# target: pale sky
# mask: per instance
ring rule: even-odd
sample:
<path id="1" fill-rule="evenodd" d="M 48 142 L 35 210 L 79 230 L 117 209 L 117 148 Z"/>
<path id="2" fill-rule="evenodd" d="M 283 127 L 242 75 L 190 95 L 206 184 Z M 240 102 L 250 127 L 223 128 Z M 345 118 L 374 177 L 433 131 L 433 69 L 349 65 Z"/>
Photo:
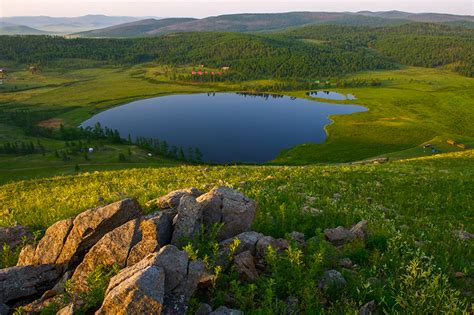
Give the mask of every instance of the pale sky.
<path id="1" fill-rule="evenodd" d="M 97 14 L 131 16 L 185 17 L 205 17 L 223 14 L 240 13 L 265 13 L 299 11 L 349 11 L 353 12 L 362 10 L 379 11 L 397 10 L 411 12 L 433 12 L 469 15 L 474 15 L 474 0 L 322 0 L 289 0 L 285 1 L 279 0 L 206 0 L 142 0 L 136 1 L 128 0 L 0 0 L 0 16 L 29 16 L 33 15 L 62 16 L 77 16 L 89 14 Z"/>

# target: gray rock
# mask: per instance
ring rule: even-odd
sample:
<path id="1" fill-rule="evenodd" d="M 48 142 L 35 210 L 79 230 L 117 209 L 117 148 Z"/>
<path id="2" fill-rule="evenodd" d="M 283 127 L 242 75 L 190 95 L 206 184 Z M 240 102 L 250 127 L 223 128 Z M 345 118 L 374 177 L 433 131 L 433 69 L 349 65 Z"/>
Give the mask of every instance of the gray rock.
<path id="1" fill-rule="evenodd" d="M 323 275 L 321 278 L 318 286 L 324 290 L 333 289 L 340 289 L 346 286 L 347 282 L 340 272 L 339 272 L 335 270 L 328 270 L 323 273 Z"/>
<path id="2" fill-rule="evenodd" d="M 276 239 L 270 236 L 264 236 L 258 240 L 257 245 L 256 243 L 257 257 L 258 257 L 264 258 L 267 251 L 269 246 L 270 246 L 275 250 L 278 252 L 282 252 L 289 247 L 289 243 L 287 240 L 283 239 Z"/>
<path id="3" fill-rule="evenodd" d="M 346 268 L 349 269 L 353 267 L 353 265 L 352 261 L 348 258 L 342 258 L 341 260 L 340 258 L 339 264 L 342 268 Z"/>
<path id="4" fill-rule="evenodd" d="M 221 306 L 214 311 L 209 314 L 212 315 L 244 315 L 244 313 L 242 311 L 234 309 L 230 309 L 224 306 Z"/>
<path id="5" fill-rule="evenodd" d="M 48 264 L 46 265 L 40 265 L 18 266 L 2 269 L 0 269 L 0 304 L 15 300 L 37 296 L 52 288 L 62 274 L 63 268 L 59 265 Z"/>
<path id="6" fill-rule="evenodd" d="M 88 275 L 101 265 L 116 265 L 121 268 L 126 266 L 128 256 L 131 249 L 138 241 L 140 239 L 139 222 L 139 218 L 128 222 L 108 233 L 97 242 L 89 251 L 85 256 L 83 260 L 78 266 L 74 272 L 71 280 L 75 288 L 78 292 L 82 292 L 87 289 L 87 285 L 86 280 Z"/>
<path id="7" fill-rule="evenodd" d="M 298 232 L 299 231 L 294 231 L 289 234 L 290 239 L 295 241 L 298 244 L 303 246 L 305 243 L 305 237 L 304 233 Z"/>
<path id="8" fill-rule="evenodd" d="M 352 227 L 350 230 L 357 238 L 366 239 L 366 230 L 368 225 L 368 221 L 366 220 L 362 220 Z"/>
<path id="9" fill-rule="evenodd" d="M 375 300 L 373 300 L 363 305 L 359 312 L 359 315 L 371 315 L 375 313 L 376 308 L 376 304 Z"/>
<path id="10" fill-rule="evenodd" d="M 56 262 L 63 263 L 70 261 L 73 263 L 82 257 L 84 253 L 103 237 L 107 233 L 121 225 L 135 218 L 141 216 L 142 212 L 140 207 L 136 200 L 128 198 L 111 204 L 101 208 L 91 209 L 80 214 L 74 219 L 72 228 L 66 240 L 60 255 Z"/>
<path id="11" fill-rule="evenodd" d="M 172 223 L 173 219 L 168 213 L 160 212 L 145 217 L 140 226 L 143 235 L 143 239 L 150 240 L 156 240 L 160 247 L 167 245 L 171 242 L 172 235 L 173 229 Z"/>
<path id="12" fill-rule="evenodd" d="M 191 187 L 191 188 L 182 189 L 170 192 L 164 196 L 158 198 L 147 203 L 147 205 L 155 205 L 159 209 L 172 209 L 178 207 L 181 198 L 186 195 L 196 198 L 203 194 L 202 192 L 195 188 Z"/>
<path id="13" fill-rule="evenodd" d="M 196 199 L 203 207 L 203 223 L 208 227 L 216 223 L 225 223 L 219 232 L 218 239 L 221 241 L 235 236 L 243 232 L 250 231 L 256 212 L 257 205 L 256 202 L 236 190 L 226 187 L 218 187 Z"/>
<path id="14" fill-rule="evenodd" d="M 347 242 L 352 241 L 355 237 L 354 233 L 341 226 L 340 226 L 336 228 L 325 229 L 324 232 L 326 239 L 334 245 L 336 246 L 340 246 Z"/>
<path id="15" fill-rule="evenodd" d="M 202 206 L 198 203 L 194 197 L 188 195 L 184 195 L 181 199 L 178 208 L 178 212 L 175 218 L 175 224 L 172 238 L 170 243 L 176 246 L 184 245 L 185 239 L 191 239 L 199 233 L 201 224 L 202 212 Z"/>
<path id="16" fill-rule="evenodd" d="M 256 255 L 256 244 L 260 238 L 264 237 L 263 234 L 252 231 L 242 233 L 232 238 L 227 239 L 219 243 L 219 249 L 218 254 L 217 263 L 222 266 L 228 266 L 231 260 L 230 253 L 230 248 L 231 244 L 233 244 L 235 240 L 239 240 L 239 244 L 232 255 L 237 255 L 243 252 L 248 251 L 254 256 Z"/>
<path id="17" fill-rule="evenodd" d="M 195 314 L 196 315 L 209 315 L 212 311 L 212 307 L 208 304 L 204 303 L 203 302 L 197 310 Z"/>
<path id="18" fill-rule="evenodd" d="M 61 252 L 65 241 L 73 225 L 73 218 L 58 221 L 47 229 L 44 236 L 40 241 L 34 251 L 34 255 L 30 256 L 29 252 L 26 252 L 28 249 L 21 253 L 18 265 L 39 264 L 44 264 L 55 263 Z"/>
<path id="19" fill-rule="evenodd" d="M 18 226 L 9 227 L 3 228 L 5 227 L 0 227 L 0 247 L 6 244 L 13 250 L 18 246 L 24 243 L 30 242 L 33 237 L 30 231 L 29 227 L 17 225 Z"/>
<path id="20" fill-rule="evenodd" d="M 256 280 L 258 276 L 258 273 L 255 266 L 254 258 L 250 251 L 244 251 L 234 257 L 234 264 L 239 275 L 242 280 L 252 282 Z"/>
<path id="21" fill-rule="evenodd" d="M 165 286 L 165 273 L 163 269 L 156 266 L 152 265 L 144 268 L 135 268 L 132 266 L 132 270 L 128 270 L 128 277 L 119 282 L 115 281 L 115 286 L 109 286 L 103 303 L 101 307 L 96 313 L 96 315 L 109 314 L 161 314 L 163 309 Z"/>

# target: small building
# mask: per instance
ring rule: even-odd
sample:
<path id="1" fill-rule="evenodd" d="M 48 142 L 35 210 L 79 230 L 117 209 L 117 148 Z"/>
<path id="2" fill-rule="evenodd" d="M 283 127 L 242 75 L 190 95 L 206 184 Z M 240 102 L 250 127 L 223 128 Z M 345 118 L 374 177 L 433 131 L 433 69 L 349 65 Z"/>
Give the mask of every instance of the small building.
<path id="1" fill-rule="evenodd" d="M 152 157 L 152 153 L 148 153 L 147 155 L 148 157 Z"/>
<path id="2" fill-rule="evenodd" d="M 427 149 L 425 148 L 431 148 L 432 146 L 433 145 L 429 143 L 424 145 L 423 144 L 423 148 Z"/>
<path id="3" fill-rule="evenodd" d="M 88 147 L 88 153 L 93 153 L 94 152 L 94 148 L 90 147 L 89 149 Z"/>
<path id="4" fill-rule="evenodd" d="M 466 149 L 466 145 L 461 143 L 457 144 L 457 148 L 458 147 L 462 149 Z"/>
<path id="5" fill-rule="evenodd" d="M 448 138 L 447 143 L 451 145 L 456 145 L 456 141 L 451 139 L 449 139 Z"/>
<path id="6" fill-rule="evenodd" d="M 220 68 L 224 71 L 226 71 L 230 70 L 230 67 L 229 66 L 224 66 Z"/>
<path id="7" fill-rule="evenodd" d="M 35 66 L 30 66 L 29 69 L 29 71 L 33 74 L 38 72 L 38 68 Z"/>

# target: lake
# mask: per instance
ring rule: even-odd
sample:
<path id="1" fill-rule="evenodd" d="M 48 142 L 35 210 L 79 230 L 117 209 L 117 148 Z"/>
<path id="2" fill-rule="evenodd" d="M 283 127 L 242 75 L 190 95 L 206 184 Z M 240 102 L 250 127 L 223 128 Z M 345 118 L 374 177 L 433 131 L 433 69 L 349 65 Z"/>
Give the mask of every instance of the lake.
<path id="1" fill-rule="evenodd" d="M 356 99 L 354 95 L 350 94 L 345 95 L 340 93 L 329 91 L 312 91 L 307 93 L 307 95 L 312 97 L 325 99 L 336 100 L 352 100 Z"/>
<path id="2" fill-rule="evenodd" d="M 104 127 L 118 130 L 124 139 L 130 134 L 133 138 L 140 137 L 155 138 L 161 140 L 166 140 L 168 144 L 184 148 L 186 153 L 188 147 L 198 147 L 202 153 L 204 162 L 226 163 L 235 162 L 260 163 L 274 159 L 281 150 L 305 143 L 322 143 L 326 137 L 324 127 L 331 123 L 329 115 L 349 114 L 366 111 L 365 107 L 353 105 L 344 105 L 332 104 L 272 94 L 214 93 L 202 94 L 172 95 L 141 100 L 107 110 L 96 115 L 81 124 L 81 127 L 93 126 L 98 122 Z"/>

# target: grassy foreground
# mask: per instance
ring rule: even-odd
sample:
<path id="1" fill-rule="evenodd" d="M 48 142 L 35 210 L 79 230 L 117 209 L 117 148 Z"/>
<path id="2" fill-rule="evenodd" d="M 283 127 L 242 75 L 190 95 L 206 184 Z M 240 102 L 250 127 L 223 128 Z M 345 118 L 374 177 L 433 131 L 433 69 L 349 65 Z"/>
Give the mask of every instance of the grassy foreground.
<path id="1" fill-rule="evenodd" d="M 23 223 L 41 231 L 56 221 L 76 214 L 88 208 L 129 196 L 137 197 L 141 203 L 178 188 L 193 186 L 206 190 L 216 185 L 227 185 L 238 189 L 258 201 L 259 208 L 253 229 L 279 238 L 294 230 L 306 233 L 307 238 L 315 237 L 311 246 L 304 250 L 295 247 L 280 258 L 268 258 L 273 262 L 271 272 L 254 284 L 242 283 L 231 277 L 223 276 L 214 289 L 210 302 L 215 306 L 226 303 L 225 295 L 231 295 L 235 304 L 248 313 L 280 313 L 285 307 L 284 299 L 290 295 L 298 297 L 300 312 L 319 313 L 324 309 L 329 312 L 354 313 L 362 305 L 373 299 L 386 312 L 411 313 L 441 313 L 454 314 L 472 310 L 474 245 L 472 241 L 463 241 L 454 235 L 454 230 L 474 231 L 473 201 L 474 181 L 474 150 L 400 161 L 379 165 L 304 166 L 293 167 L 271 166 L 253 167 L 249 166 L 214 167 L 194 166 L 136 169 L 87 173 L 71 176 L 25 181 L 0 186 L 0 227 Z M 326 228 L 352 225 L 362 219 L 369 220 L 369 237 L 367 243 L 354 242 L 337 251 L 323 240 L 322 231 Z M 339 257 L 348 257 L 357 265 L 356 274 L 343 269 L 343 274 L 348 280 L 348 287 L 336 292 L 317 293 L 317 278 L 325 268 L 337 268 Z"/>

